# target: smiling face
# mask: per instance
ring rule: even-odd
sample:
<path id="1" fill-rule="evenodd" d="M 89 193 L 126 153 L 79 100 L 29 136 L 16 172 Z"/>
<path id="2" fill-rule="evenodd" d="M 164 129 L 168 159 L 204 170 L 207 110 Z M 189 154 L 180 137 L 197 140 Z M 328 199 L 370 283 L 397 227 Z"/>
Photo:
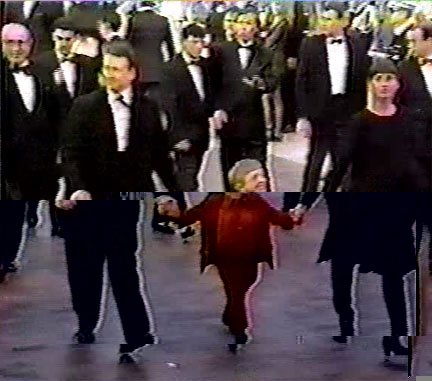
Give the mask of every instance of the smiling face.
<path id="1" fill-rule="evenodd" d="M 263 168 L 261 168 L 250 172 L 245 176 L 244 183 L 244 188 L 241 190 L 244 192 L 266 192 L 268 189 L 268 184 L 266 176 Z"/>

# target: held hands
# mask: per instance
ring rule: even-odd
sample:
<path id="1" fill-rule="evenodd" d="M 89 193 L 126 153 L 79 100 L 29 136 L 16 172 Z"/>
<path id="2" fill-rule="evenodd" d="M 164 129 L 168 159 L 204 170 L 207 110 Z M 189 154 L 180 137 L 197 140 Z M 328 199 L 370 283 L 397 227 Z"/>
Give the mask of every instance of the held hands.
<path id="1" fill-rule="evenodd" d="M 76 206 L 77 202 L 73 200 L 57 200 L 55 203 L 56 207 L 63 210 L 71 210 Z"/>
<path id="2" fill-rule="evenodd" d="M 307 207 L 305 206 L 300 204 L 295 207 L 295 208 L 290 210 L 290 214 L 293 219 L 294 223 L 297 226 L 301 226 L 303 223 L 305 213 L 306 215 Z"/>
<path id="3" fill-rule="evenodd" d="M 228 122 L 228 117 L 227 113 L 223 110 L 216 110 L 214 114 L 214 128 L 217 130 L 221 130 L 226 122 L 227 124 Z"/>
<path id="4" fill-rule="evenodd" d="M 253 88 L 256 89 L 263 91 L 266 89 L 266 84 L 263 78 L 257 75 L 256 75 L 251 78 L 248 78 L 246 77 L 242 79 L 242 82 L 248 86 Z"/>
<path id="5" fill-rule="evenodd" d="M 89 192 L 82 190 L 80 190 L 73 193 L 70 200 L 57 200 L 55 203 L 56 207 L 63 210 L 71 210 L 77 205 L 77 201 L 84 200 L 92 200 L 92 198 Z"/>
<path id="6" fill-rule="evenodd" d="M 296 133 L 304 137 L 305 138 L 310 138 L 312 135 L 312 126 L 309 120 L 305 118 L 300 118 L 297 122 L 296 129 Z"/>
<path id="7" fill-rule="evenodd" d="M 178 151 L 187 152 L 191 149 L 192 145 L 189 139 L 185 139 L 173 146 L 174 150 Z"/>
<path id="8" fill-rule="evenodd" d="M 158 212 L 161 216 L 165 216 L 177 218 L 180 217 L 180 210 L 177 201 L 171 197 L 167 196 L 161 196 L 155 199 L 158 206 Z"/>

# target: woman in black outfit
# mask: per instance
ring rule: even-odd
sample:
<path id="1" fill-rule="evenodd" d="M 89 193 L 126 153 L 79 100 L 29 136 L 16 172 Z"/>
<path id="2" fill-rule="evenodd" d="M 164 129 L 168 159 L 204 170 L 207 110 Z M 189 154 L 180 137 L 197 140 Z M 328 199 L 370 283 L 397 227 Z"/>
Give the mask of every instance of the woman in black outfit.
<path id="1" fill-rule="evenodd" d="M 408 115 L 407 110 L 396 103 L 397 94 L 401 86 L 395 65 L 390 60 L 378 60 L 370 69 L 368 80 L 368 106 L 354 117 L 345 135 L 341 137 L 340 146 L 340 158 L 330 185 L 329 191 L 335 191 L 340 187 L 347 170 L 351 166 L 350 180 L 346 190 L 352 192 L 413 192 L 423 190 L 422 181 L 417 170 L 414 155 L 414 129 Z"/>

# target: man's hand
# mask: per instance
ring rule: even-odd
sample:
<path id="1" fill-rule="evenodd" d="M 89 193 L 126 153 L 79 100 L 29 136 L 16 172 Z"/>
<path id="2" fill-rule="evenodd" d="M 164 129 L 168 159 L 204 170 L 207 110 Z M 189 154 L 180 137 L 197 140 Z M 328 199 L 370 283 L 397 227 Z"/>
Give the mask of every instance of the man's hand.
<path id="1" fill-rule="evenodd" d="M 297 67 L 297 58 L 291 57 L 290 56 L 287 60 L 287 68 L 290 70 L 295 70 Z"/>
<path id="2" fill-rule="evenodd" d="M 295 207 L 295 208 L 290 210 L 290 212 L 289 212 L 294 221 L 295 225 L 299 226 L 302 225 L 304 219 L 304 215 L 305 215 L 307 211 L 307 207 L 305 205 L 299 204 Z"/>
<path id="3" fill-rule="evenodd" d="M 242 82 L 250 87 L 260 90 L 264 91 L 266 88 L 266 84 L 264 80 L 264 79 L 257 75 L 256 75 L 251 78 L 248 78 L 246 77 L 242 79 Z"/>
<path id="4" fill-rule="evenodd" d="M 56 207 L 63 210 L 71 210 L 76 206 L 77 202 L 73 200 L 57 200 L 55 203 Z"/>
<path id="5" fill-rule="evenodd" d="M 71 200 L 92 200 L 91 194 L 88 192 L 84 190 L 81 190 L 74 192 L 71 197 Z"/>
<path id="6" fill-rule="evenodd" d="M 306 138 L 310 138 L 312 135 L 312 126 L 309 120 L 305 118 L 300 118 L 297 122 L 296 128 L 296 132 Z"/>
<path id="7" fill-rule="evenodd" d="M 192 145 L 189 139 L 184 139 L 172 147 L 177 151 L 187 152 L 191 149 Z"/>
<path id="8" fill-rule="evenodd" d="M 180 217 L 181 213 L 178 204 L 177 200 L 176 200 L 169 196 L 161 196 L 155 199 L 158 206 L 158 213 L 163 216 L 166 216 L 176 218 Z"/>
<path id="9" fill-rule="evenodd" d="M 222 129 L 225 123 L 228 123 L 228 117 L 227 113 L 223 110 L 216 110 L 214 114 L 215 129 L 219 130 Z"/>

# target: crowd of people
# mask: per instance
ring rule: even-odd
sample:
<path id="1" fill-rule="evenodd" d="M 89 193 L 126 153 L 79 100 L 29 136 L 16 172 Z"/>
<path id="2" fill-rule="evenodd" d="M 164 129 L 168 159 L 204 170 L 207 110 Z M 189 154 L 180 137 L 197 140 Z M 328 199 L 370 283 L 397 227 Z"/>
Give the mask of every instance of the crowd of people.
<path id="1" fill-rule="evenodd" d="M 2 198 L 11 200 L 108 199 L 123 191 L 155 191 L 154 171 L 158 174 L 167 191 L 212 191 L 199 186 L 198 176 L 213 136 L 220 141 L 220 158 L 225 190 L 232 191 L 228 173 L 241 159 L 260 161 L 268 179 L 267 150 L 269 141 L 279 141 L 284 132 L 296 132 L 310 141 L 301 192 L 334 190 L 357 191 L 431 191 L 432 142 L 431 131 L 432 27 L 431 12 L 422 2 L 411 8 L 404 1 L 396 9 L 371 2 L 246 2 L 66 1 L 62 2 L 25 0 L 2 2 L 2 44 L 3 48 L 2 83 Z M 328 154 L 331 159 L 331 170 L 322 179 L 323 163 Z"/>

